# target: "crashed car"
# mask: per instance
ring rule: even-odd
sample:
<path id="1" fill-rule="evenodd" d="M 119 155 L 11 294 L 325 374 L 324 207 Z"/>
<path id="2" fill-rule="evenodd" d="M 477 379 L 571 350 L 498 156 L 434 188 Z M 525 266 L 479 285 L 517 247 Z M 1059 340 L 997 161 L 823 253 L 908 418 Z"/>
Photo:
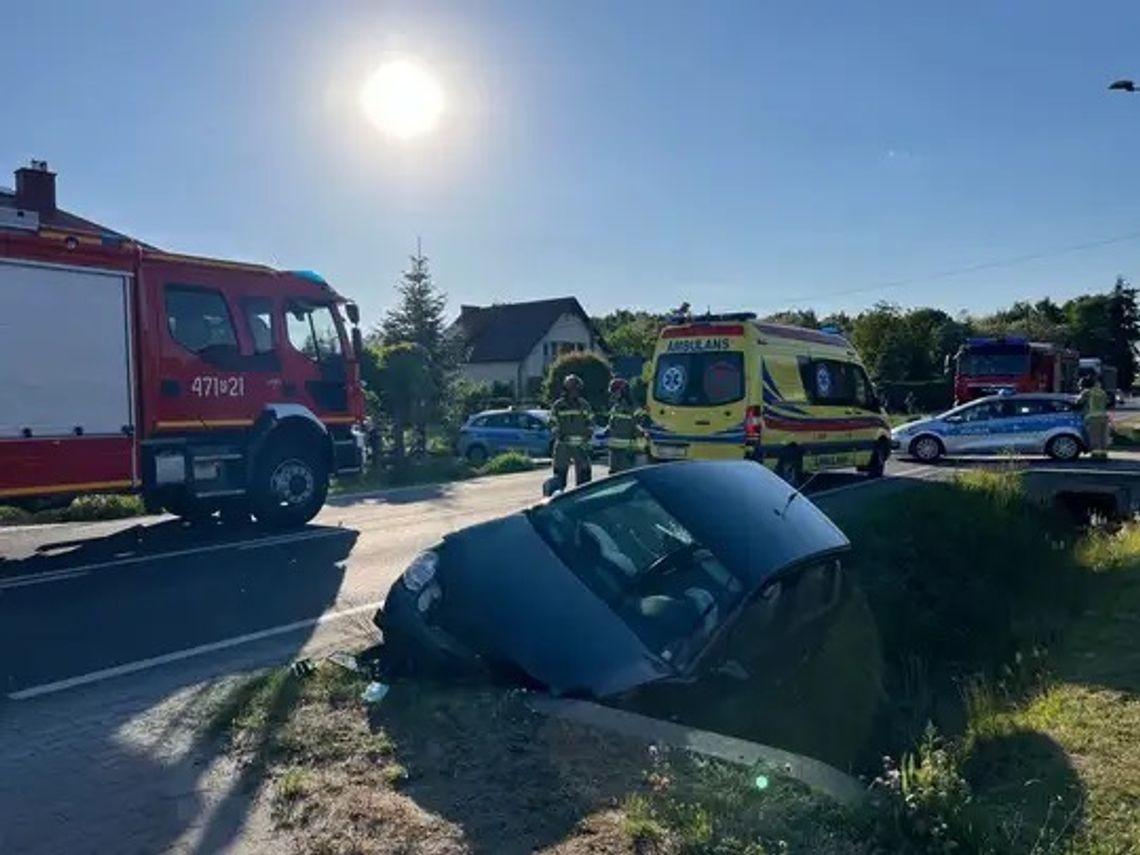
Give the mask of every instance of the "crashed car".
<path id="1" fill-rule="evenodd" d="M 702 674 L 726 669 L 745 674 L 775 667 L 779 639 L 799 635 L 822 622 L 843 601 L 847 587 L 840 558 L 850 547 L 847 538 L 815 505 L 765 468 L 746 461 L 687 462 L 635 470 L 572 490 L 525 511 L 457 531 L 417 557 L 393 585 L 374 620 L 383 632 L 385 656 L 392 670 L 421 676 L 472 674 L 565 696 L 603 698 L 629 694 L 652 684 L 692 682 Z"/>

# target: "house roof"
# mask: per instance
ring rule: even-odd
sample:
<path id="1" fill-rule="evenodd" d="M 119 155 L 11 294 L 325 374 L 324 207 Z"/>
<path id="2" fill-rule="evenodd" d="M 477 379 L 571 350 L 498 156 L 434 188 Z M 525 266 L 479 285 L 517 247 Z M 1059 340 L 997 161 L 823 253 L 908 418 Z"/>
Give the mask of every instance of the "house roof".
<path id="1" fill-rule="evenodd" d="M 62 209 L 56 208 L 48 212 L 38 211 L 40 228 L 57 229 L 67 231 L 78 231 L 129 239 L 127 236 L 113 229 L 78 216 Z M 17 208 L 15 192 L 5 187 L 0 187 L 0 207 L 13 209 Z"/>
<path id="2" fill-rule="evenodd" d="M 467 349 L 466 362 L 518 362 L 525 358 L 559 318 L 566 314 L 577 315 L 592 330 L 592 323 L 575 297 L 566 297 L 530 302 L 492 305 L 488 307 L 463 306 L 453 328 L 465 338 Z"/>

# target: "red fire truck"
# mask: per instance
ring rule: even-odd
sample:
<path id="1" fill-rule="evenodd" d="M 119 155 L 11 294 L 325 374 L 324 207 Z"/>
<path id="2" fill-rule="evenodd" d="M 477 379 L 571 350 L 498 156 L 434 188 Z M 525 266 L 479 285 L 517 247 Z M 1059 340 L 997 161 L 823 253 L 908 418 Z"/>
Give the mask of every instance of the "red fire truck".
<path id="1" fill-rule="evenodd" d="M 960 404 L 983 396 L 1005 392 L 1077 392 L 1079 355 L 1074 351 L 1055 344 L 1030 342 L 1023 338 L 1011 337 L 994 338 L 971 338 L 959 350 L 955 359 L 955 378 L 954 385 L 955 403 Z"/>
<path id="2" fill-rule="evenodd" d="M 324 503 L 330 476 L 360 471 L 363 447 L 358 427 L 364 411 L 357 355 L 360 343 L 357 310 L 316 274 L 165 253 L 114 235 L 43 227 L 32 214 L 17 220 L 10 207 L 0 219 L 0 502 L 41 508 L 86 493 L 138 492 L 150 510 L 162 508 L 185 518 L 203 518 L 217 512 L 274 526 L 300 525 L 312 518 Z M 341 316 L 342 309 L 353 325 L 350 332 Z"/>

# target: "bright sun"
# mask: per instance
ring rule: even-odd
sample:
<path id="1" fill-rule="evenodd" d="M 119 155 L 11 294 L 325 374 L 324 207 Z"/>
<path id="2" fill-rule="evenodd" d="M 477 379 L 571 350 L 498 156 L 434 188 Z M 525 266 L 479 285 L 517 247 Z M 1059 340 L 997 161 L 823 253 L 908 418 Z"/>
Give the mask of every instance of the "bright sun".
<path id="1" fill-rule="evenodd" d="M 394 60 L 381 65 L 368 78 L 361 89 L 360 103 L 369 120 L 384 134 L 397 139 L 406 140 L 426 134 L 436 126 L 444 106 L 443 91 L 436 78 L 424 67 L 406 60 Z"/>

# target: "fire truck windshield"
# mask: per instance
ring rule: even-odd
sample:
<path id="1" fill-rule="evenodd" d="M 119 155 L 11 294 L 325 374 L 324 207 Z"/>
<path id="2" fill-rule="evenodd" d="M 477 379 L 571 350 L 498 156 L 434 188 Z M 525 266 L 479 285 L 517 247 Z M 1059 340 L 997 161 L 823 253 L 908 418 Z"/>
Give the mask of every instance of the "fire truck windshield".
<path id="1" fill-rule="evenodd" d="M 959 356 L 958 369 L 959 374 L 967 376 L 1015 376 L 1029 373 L 1030 361 L 1028 352 L 983 351 L 967 352 Z"/>

